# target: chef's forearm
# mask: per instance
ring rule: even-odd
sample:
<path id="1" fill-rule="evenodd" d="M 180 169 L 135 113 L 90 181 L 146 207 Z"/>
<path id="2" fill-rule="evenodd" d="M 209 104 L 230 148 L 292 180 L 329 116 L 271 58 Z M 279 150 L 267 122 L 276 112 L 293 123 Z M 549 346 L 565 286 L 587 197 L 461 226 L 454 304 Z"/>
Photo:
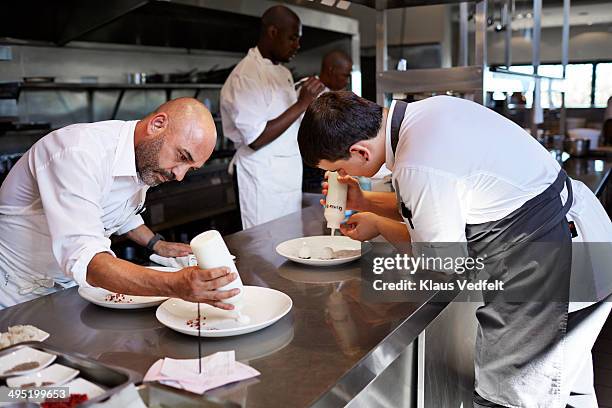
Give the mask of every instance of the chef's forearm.
<path id="1" fill-rule="evenodd" d="M 154 235 L 154 233 L 145 225 L 143 224 L 138 227 L 128 232 L 126 235 L 129 239 L 138 244 L 146 248 L 146 246 Z"/>
<path id="2" fill-rule="evenodd" d="M 297 102 L 290 107 L 278 117 L 267 122 L 265 129 L 258 138 L 249 145 L 253 150 L 258 150 L 276 139 L 286 131 L 300 116 L 304 112 L 306 108 L 303 104 Z"/>
<path id="3" fill-rule="evenodd" d="M 358 210 L 370 212 L 393 220 L 402 221 L 401 216 L 398 211 L 396 194 L 391 192 L 364 192 L 365 202 L 365 208 Z"/>
<path id="4" fill-rule="evenodd" d="M 88 265 L 86 279 L 90 285 L 103 288 L 113 292 L 125 294 L 145 296 L 171 296 L 175 291 L 174 289 L 177 284 L 178 274 L 161 272 L 150 269 L 116 258 L 108 253 L 98 253 L 92 259 Z"/>
<path id="5" fill-rule="evenodd" d="M 407 228 L 405 224 L 401 222 L 395 221 L 391 219 L 383 217 L 378 217 L 376 222 L 379 233 L 390 243 L 406 243 L 410 242 L 410 236 Z"/>

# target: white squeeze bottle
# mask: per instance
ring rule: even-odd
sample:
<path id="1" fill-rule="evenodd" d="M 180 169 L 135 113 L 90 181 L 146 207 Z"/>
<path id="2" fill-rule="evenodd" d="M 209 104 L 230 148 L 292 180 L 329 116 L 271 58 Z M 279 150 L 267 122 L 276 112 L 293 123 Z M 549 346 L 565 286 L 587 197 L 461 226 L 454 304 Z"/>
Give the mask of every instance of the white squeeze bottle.
<path id="1" fill-rule="evenodd" d="M 222 300 L 223 302 L 233 304 L 236 310 L 240 309 L 244 289 L 243 284 L 232 257 L 220 233 L 216 230 L 209 230 L 198 235 L 191 240 L 190 245 L 193 252 L 198 262 L 198 266 L 203 269 L 208 269 L 220 267 L 229 267 L 230 271 L 238 275 L 235 280 L 216 290 L 230 290 L 236 288 L 240 289 L 240 293 L 230 298 Z"/>
<path id="2" fill-rule="evenodd" d="M 328 172 L 328 190 L 324 212 L 324 216 L 327 221 L 327 227 L 331 229 L 331 235 L 333 236 L 335 230 L 340 228 L 340 225 L 344 219 L 345 215 L 347 196 L 347 185 L 338 182 L 338 172 Z"/>

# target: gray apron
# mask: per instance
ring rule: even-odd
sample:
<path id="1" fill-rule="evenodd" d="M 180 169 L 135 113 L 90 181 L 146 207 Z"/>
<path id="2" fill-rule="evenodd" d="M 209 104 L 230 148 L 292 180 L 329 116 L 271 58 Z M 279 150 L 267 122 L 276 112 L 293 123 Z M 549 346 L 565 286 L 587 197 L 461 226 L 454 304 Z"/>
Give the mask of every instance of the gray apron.
<path id="1" fill-rule="evenodd" d="M 565 217 L 573 200 L 570 179 L 562 169 L 557 178 L 544 192 L 524 203 L 521 207 L 502 219 L 480 224 L 466 226 L 466 237 L 470 257 L 486 255 L 486 278 L 501 280 L 504 284 L 504 292 L 483 291 L 484 305 L 477 310 L 478 328 L 475 353 L 475 407 L 555 407 L 561 405 L 561 387 L 563 356 L 563 341 L 567 326 L 571 262 L 571 230 Z M 399 130 L 407 104 L 396 100 L 391 125 L 391 143 L 394 156 L 399 137 Z M 413 230 L 412 212 L 417 213 L 419 208 L 408 209 L 398 200 L 402 215 Z M 560 193 L 566 185 L 569 197 L 564 205 L 561 201 Z"/>

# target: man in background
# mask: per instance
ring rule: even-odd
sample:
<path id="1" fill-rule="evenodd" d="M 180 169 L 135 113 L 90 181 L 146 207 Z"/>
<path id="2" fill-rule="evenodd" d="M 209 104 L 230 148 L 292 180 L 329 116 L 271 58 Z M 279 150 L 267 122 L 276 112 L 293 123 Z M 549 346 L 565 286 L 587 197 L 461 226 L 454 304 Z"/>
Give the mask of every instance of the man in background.
<path id="1" fill-rule="evenodd" d="M 305 81 L 297 96 L 295 90 L 292 75 L 282 64 L 290 61 L 300 48 L 301 24 L 299 17 L 286 6 L 272 6 L 263 14 L 260 36 L 256 47 L 250 49 L 247 55 L 231 72 L 221 91 L 221 112 L 224 135 L 233 141 L 237 150 L 230 167 L 233 172 L 238 190 L 238 198 L 243 228 L 250 228 L 301 209 L 302 191 L 302 162 L 297 143 L 298 120 L 310 103 L 324 89 L 324 85 L 314 77 Z"/>
<path id="2" fill-rule="evenodd" d="M 334 50 L 326 53 L 322 60 L 320 72 L 318 78 L 325 85 L 325 89 L 321 92 L 345 90 L 349 84 L 351 76 L 353 61 L 345 52 L 338 50 Z M 302 84 L 310 77 L 306 77 L 296 83 L 296 88 L 299 92 Z"/>

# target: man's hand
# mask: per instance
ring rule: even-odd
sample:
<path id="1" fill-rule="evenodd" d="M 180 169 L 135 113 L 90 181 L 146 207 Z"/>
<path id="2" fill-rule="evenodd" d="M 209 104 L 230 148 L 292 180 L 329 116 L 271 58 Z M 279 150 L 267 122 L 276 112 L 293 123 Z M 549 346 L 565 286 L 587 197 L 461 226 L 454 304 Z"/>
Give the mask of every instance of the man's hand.
<path id="1" fill-rule="evenodd" d="M 158 255 L 165 257 L 180 257 L 188 255 L 192 253 L 191 247 L 189 245 L 182 243 L 177 243 L 160 240 L 153 247 L 154 252 Z"/>
<path id="2" fill-rule="evenodd" d="M 179 297 L 187 301 L 194 302 L 206 303 L 225 310 L 232 310 L 234 306 L 222 301 L 236 295 L 241 291 L 236 288 L 227 291 L 225 290 L 215 290 L 226 285 L 233 281 L 237 278 L 237 274 L 230 272 L 229 268 L 224 267 L 209 269 L 201 269 L 197 267 L 187 267 L 177 272 L 179 279 L 177 280 L 178 284 L 174 287 L 175 296 Z"/>
<path id="3" fill-rule="evenodd" d="M 206 303 L 225 310 L 232 310 L 234 306 L 221 302 L 238 294 L 239 289 L 217 291 L 217 289 L 226 285 L 237 278 L 237 273 L 231 273 L 228 268 L 201 269 L 198 267 L 188 267 L 175 272 L 163 272 L 149 269 L 115 257 L 108 253 L 103 252 L 95 255 L 88 265 L 86 280 L 91 285 L 104 288 L 110 291 L 130 295 L 178 297 L 188 301 Z"/>
<path id="4" fill-rule="evenodd" d="M 298 103 L 303 107 L 304 111 L 310 104 L 325 88 L 325 86 L 318 78 L 314 77 L 309 77 L 303 84 L 300 91 L 298 98 Z"/>
<path id="5" fill-rule="evenodd" d="M 340 226 L 340 231 L 346 236 L 352 239 L 360 241 L 364 241 L 372 239 L 379 235 L 380 233 L 378 226 L 378 222 L 379 216 L 372 213 L 363 212 L 365 213 L 358 213 L 351 216 L 345 223 Z"/>
<path id="6" fill-rule="evenodd" d="M 359 182 L 356 178 L 346 175 L 348 176 L 338 176 L 339 183 L 348 185 L 347 194 L 346 210 L 362 211 L 367 210 L 368 200 L 366 196 L 360 187 Z M 327 181 L 322 183 L 322 194 L 327 197 L 329 185 Z M 320 203 L 325 206 L 325 200 L 321 198 Z M 326 181 L 329 172 L 326 172 L 325 179 Z"/>

